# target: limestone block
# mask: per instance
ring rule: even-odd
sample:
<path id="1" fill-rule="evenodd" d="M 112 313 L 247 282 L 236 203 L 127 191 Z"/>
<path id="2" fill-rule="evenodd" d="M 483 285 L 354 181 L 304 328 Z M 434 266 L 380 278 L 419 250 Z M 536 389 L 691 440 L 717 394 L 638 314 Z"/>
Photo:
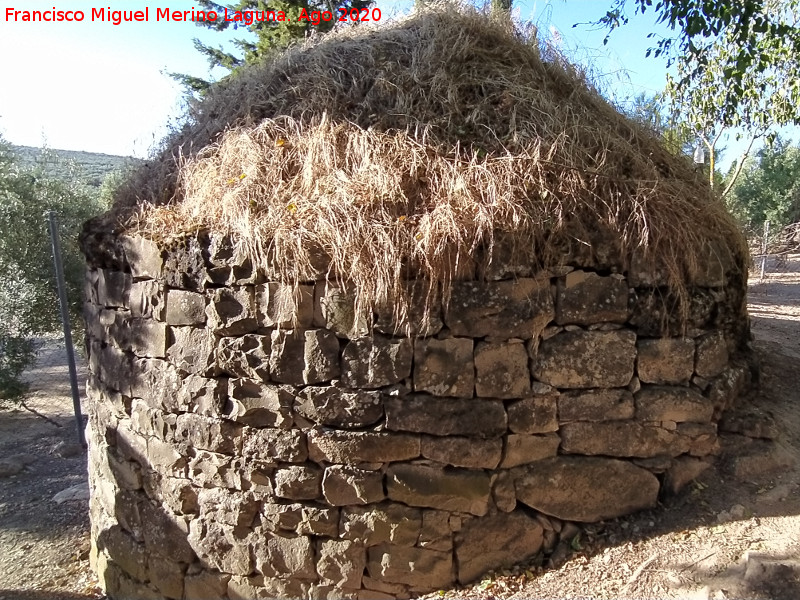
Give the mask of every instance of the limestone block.
<path id="1" fill-rule="evenodd" d="M 183 478 L 165 477 L 161 483 L 162 493 L 160 499 L 171 511 L 178 515 L 189 514 L 194 514 L 199 511 L 197 490 L 193 486 L 191 481 Z"/>
<path id="2" fill-rule="evenodd" d="M 674 459 L 672 466 L 666 471 L 664 479 L 664 488 L 666 492 L 674 495 L 679 493 L 690 483 L 711 467 L 711 463 L 697 458 L 682 456 Z"/>
<path id="3" fill-rule="evenodd" d="M 350 387 L 371 389 L 391 385 L 409 377 L 411 371 L 413 350 L 411 341 L 406 338 L 398 339 L 375 335 L 374 337 L 364 337 L 350 341 L 345 347 L 342 358 L 342 380 L 345 385 Z"/>
<path id="4" fill-rule="evenodd" d="M 657 339 L 639 339 L 637 346 L 638 351 L 637 370 L 639 379 L 644 383 L 655 383 L 659 384 L 680 383 L 688 381 L 694 372 L 695 348 L 694 340 L 681 338 L 659 338 Z"/>
<path id="5" fill-rule="evenodd" d="M 97 290 L 97 298 L 99 305 L 108 308 L 128 308 L 128 302 L 132 279 L 130 274 L 119 271 L 107 269 L 98 269 Z"/>
<path id="6" fill-rule="evenodd" d="M 449 522 L 451 514 L 447 511 L 431 510 L 422 510 L 422 526 L 419 532 L 418 546 L 424 548 L 442 551 L 451 551 L 453 547 L 453 537 Z"/>
<path id="7" fill-rule="evenodd" d="M 473 514 L 480 516 L 487 514 L 490 492 L 489 477 L 484 472 L 461 469 L 445 469 L 418 464 L 390 464 L 386 476 L 387 496 L 392 500 L 402 502 L 410 506 L 427 507 Z"/>
<path id="8" fill-rule="evenodd" d="M 473 362 L 473 340 L 465 338 L 449 338 L 444 340 L 430 339 L 416 340 L 414 351 L 414 387 L 416 391 L 426 391 L 436 396 L 473 397 L 475 374 L 475 366 Z"/>
<path id="9" fill-rule="evenodd" d="M 279 386 L 264 384 L 259 381 L 243 378 L 230 378 L 228 400 L 225 406 L 223 414 L 225 418 L 255 427 L 270 427 L 288 429 L 293 425 L 292 405 L 294 398 L 290 392 Z"/>
<path id="10" fill-rule="evenodd" d="M 244 429 L 243 442 L 243 452 L 245 456 L 268 463 L 276 462 L 303 463 L 308 456 L 308 452 L 305 434 L 299 430 L 265 429 L 256 429 L 248 427 Z"/>
<path id="11" fill-rule="evenodd" d="M 356 339 L 369 335 L 372 325 L 372 315 L 362 306 L 360 310 L 356 305 L 355 292 L 324 282 L 317 282 L 315 290 L 315 301 L 313 323 L 317 326 L 332 331 L 339 337 L 350 339 Z"/>
<path id="12" fill-rule="evenodd" d="M 276 470 L 274 475 L 275 485 L 275 494 L 279 497 L 294 500 L 313 500 L 320 496 L 322 477 L 322 470 L 314 465 L 293 465 Z"/>
<path id="13" fill-rule="evenodd" d="M 635 409 L 633 394 L 626 389 L 597 389 L 582 391 L 568 391 L 558 396 L 558 417 L 560 422 L 579 421 L 605 421 L 630 419 L 634 417 Z"/>
<path id="14" fill-rule="evenodd" d="M 501 401 L 468 399 L 442 398 L 421 394 L 415 394 L 402 397 L 389 397 L 384 399 L 384 406 L 386 414 L 386 426 L 392 431 L 405 431 L 445 436 L 450 435 L 459 435 L 485 438 L 498 436 L 505 432 L 507 423 L 505 410 Z"/>
<path id="15" fill-rule="evenodd" d="M 118 312 L 114 324 L 110 329 L 110 334 L 120 348 L 125 351 L 131 351 L 139 357 L 166 358 L 167 338 L 167 330 L 165 324 L 149 319 L 130 318 L 128 313 Z"/>
<path id="16" fill-rule="evenodd" d="M 349 390 L 331 387 L 319 387 L 309 386 L 300 391 L 294 401 L 294 409 L 298 414 L 315 423 L 327 426 L 341 428 L 358 428 L 371 425 L 381 420 L 384 414 L 382 397 L 380 392 L 360 390 Z"/>
<path id="17" fill-rule="evenodd" d="M 733 405 L 736 400 L 743 392 L 747 384 L 747 372 L 745 368 L 739 365 L 726 367 L 720 375 L 713 379 L 707 393 L 707 397 L 713 402 L 715 410 L 715 417 L 719 417 L 722 413 Z"/>
<path id="18" fill-rule="evenodd" d="M 678 424 L 676 429 L 677 433 L 684 437 L 689 442 L 689 448 L 688 452 L 691 456 L 702 457 L 718 453 L 720 448 L 717 429 L 717 425 L 713 423 L 695 423 L 687 422 Z"/>
<path id="19" fill-rule="evenodd" d="M 516 480 L 517 499 L 524 504 L 541 512 L 564 520 L 583 522 L 594 522 L 618 517 L 638 510 L 656 507 L 659 489 L 659 481 L 652 473 L 629 462 L 606 458 L 576 457 L 557 457 L 540 461 L 529 466 Z"/>
<path id="20" fill-rule="evenodd" d="M 242 377 L 269 381 L 269 367 L 271 352 L 271 337 L 266 335 L 249 334 L 239 337 L 224 337 L 219 339 L 216 355 L 217 367 L 223 372 L 233 377 Z"/>
<path id="21" fill-rule="evenodd" d="M 611 276 L 600 276 L 595 273 L 579 270 L 574 270 L 558 280 L 556 303 L 556 322 L 561 325 L 567 324 L 590 325 L 605 322 L 625 323 L 628 316 L 628 284 L 623 278 Z"/>
<path id="22" fill-rule="evenodd" d="M 549 280 L 539 280 L 528 278 L 521 278 L 513 281 L 484 282 L 468 281 L 457 281 L 453 283 L 450 301 L 445 312 L 444 321 L 454 335 L 474 338 L 490 336 L 499 339 L 516 338 L 527 339 L 536 338 L 544 328 L 554 317 L 554 310 Z"/>
<path id="23" fill-rule="evenodd" d="M 294 579 L 303 579 L 312 580 L 317 578 L 314 557 L 314 545 L 307 536 L 286 537 L 268 532 L 257 532 L 252 545 L 257 570 L 267 577 L 281 577 L 290 576 Z"/>
<path id="24" fill-rule="evenodd" d="M 201 487 L 217 487 L 231 489 L 241 489 L 242 483 L 243 460 L 207 451 L 196 451 L 194 458 L 190 459 L 188 471 L 190 477 L 195 484 Z"/>
<path id="25" fill-rule="evenodd" d="M 319 559 L 317 565 L 317 570 L 320 577 L 321 583 L 334 586 L 341 589 L 360 589 L 362 578 L 366 565 L 366 551 L 363 545 L 359 542 L 347 540 L 325 540 L 319 543 Z"/>
<path id="26" fill-rule="evenodd" d="M 176 440 L 185 442 L 191 448 L 195 448 L 223 454 L 235 454 L 241 450 L 242 438 L 242 428 L 227 421 L 190 413 L 185 413 L 177 416 L 175 436 Z"/>
<path id="27" fill-rule="evenodd" d="M 206 569 L 215 569 L 224 573 L 245 576 L 249 575 L 253 572 L 254 564 L 248 541 L 235 535 L 233 528 L 213 521 L 196 519 L 190 522 L 188 542 L 200 560 L 201 565 Z"/>
<path id="28" fill-rule="evenodd" d="M 509 430 L 515 433 L 533 434 L 553 432 L 558 430 L 557 408 L 558 393 L 552 392 L 547 394 L 532 396 L 515 402 L 509 403 L 507 409 Z"/>
<path id="29" fill-rule="evenodd" d="M 462 584 L 469 583 L 491 570 L 510 567 L 533 556 L 540 550 L 543 540 L 543 528 L 536 519 L 520 511 L 509 513 L 500 513 L 481 519 L 472 519 L 455 537 L 455 555 L 458 572 L 458 581 Z"/>
<path id="30" fill-rule="evenodd" d="M 498 510 L 508 513 L 516 509 L 517 502 L 514 484 L 514 480 L 510 471 L 501 471 L 492 477 L 492 496 L 495 504 Z"/>
<path id="31" fill-rule="evenodd" d="M 132 283 L 129 294 L 129 305 L 132 316 L 137 318 L 154 319 L 160 321 L 164 320 L 165 314 L 165 294 L 163 284 L 157 281 L 151 280 L 144 280 L 142 281 L 136 281 Z"/>
<path id="32" fill-rule="evenodd" d="M 636 404 L 636 416 L 639 421 L 707 422 L 711 420 L 714 408 L 712 402 L 691 388 L 685 387 L 651 386 L 643 386 L 641 390 L 635 394 Z"/>
<path id="33" fill-rule="evenodd" d="M 412 589 L 416 588 L 427 591 L 438 588 L 448 587 L 452 582 L 452 553 L 435 551 L 429 549 L 390 545 L 386 544 L 368 548 L 367 572 L 372 578 L 383 582 L 409 585 Z"/>
<path id="34" fill-rule="evenodd" d="M 650 458 L 661 455 L 676 456 L 688 451 L 689 445 L 687 441 L 675 432 L 666 430 L 655 426 L 647 426 L 631 421 L 615 421 L 605 423 L 575 422 L 562 425 L 559 432 L 562 440 L 561 447 L 563 452 L 571 454 L 600 455 L 622 457 Z"/>
<path id="35" fill-rule="evenodd" d="M 143 581 L 147 580 L 147 555 L 144 545 L 137 543 L 135 539 L 118 525 L 114 525 L 101 531 L 97 537 L 96 542 L 99 548 L 104 550 L 113 561 L 126 573 L 135 578 Z"/>
<path id="36" fill-rule="evenodd" d="M 401 504 L 389 503 L 383 503 L 375 506 L 350 506 L 342 509 L 341 520 L 341 537 L 350 540 L 360 540 L 365 546 L 372 546 L 387 543 L 402 546 L 414 546 L 422 533 L 422 520 L 421 511 Z"/>
<path id="37" fill-rule="evenodd" d="M 322 508 L 305 504 L 278 504 L 266 503 L 262 512 L 262 525 L 270 530 L 279 530 L 295 532 L 300 535 L 313 535 L 331 537 L 338 537 L 339 527 L 339 508 Z"/>
<path id="38" fill-rule="evenodd" d="M 378 463 L 407 460 L 417 458 L 420 454 L 420 441 L 418 436 L 412 435 L 371 432 L 356 432 L 340 431 L 317 428 L 308 431 L 309 456 L 313 461 L 344 464 L 353 463 Z"/>
<path id="39" fill-rule="evenodd" d="M 462 437 L 421 436 L 421 453 L 423 457 L 445 464 L 458 467 L 495 469 L 499 463 L 502 455 L 503 443 L 501 438 L 485 439 Z"/>
<path id="40" fill-rule="evenodd" d="M 606 331 L 565 331 L 541 342 L 533 368 L 534 378 L 558 388 L 594 388 L 625 387 L 634 375 L 634 364 L 636 356 L 635 333 L 628 330 Z"/>
<path id="41" fill-rule="evenodd" d="M 729 356 L 726 339 L 722 332 L 717 331 L 705 335 L 697 339 L 695 371 L 700 377 L 711 378 L 718 376 L 724 370 L 727 365 L 729 360 Z"/>
<path id="42" fill-rule="evenodd" d="M 129 266 L 134 279 L 157 279 L 161 277 L 161 271 L 163 264 L 162 252 L 157 243 L 140 236 L 131 236 L 125 235 L 120 237 L 120 241 L 125 254 L 126 261 Z"/>
<path id="43" fill-rule="evenodd" d="M 375 307 L 376 318 L 374 327 L 376 331 L 392 336 L 402 336 L 414 338 L 433 337 L 443 328 L 441 299 L 437 289 L 430 290 L 427 285 L 418 282 L 408 285 L 406 314 L 402 315 L 396 314 L 397 304 L 393 302 Z"/>
<path id="44" fill-rule="evenodd" d="M 198 573 L 187 575 L 184 581 L 184 600 L 207 600 L 210 598 L 223 597 L 227 591 L 228 582 L 232 576 L 216 571 L 203 570 Z"/>
<path id="45" fill-rule="evenodd" d="M 557 455 L 561 437 L 555 434 L 537 435 L 523 435 L 511 434 L 507 436 L 502 460 L 500 468 L 510 468 L 514 467 Z"/>
<path id="46" fill-rule="evenodd" d="M 302 331 L 298 330 L 274 330 L 272 334 L 270 362 L 270 372 L 273 380 L 297 385 L 318 383 L 332 380 L 339 376 L 339 344 L 337 339 L 331 332 L 320 329 Z"/>
<path id="47" fill-rule="evenodd" d="M 475 349 L 475 387 L 476 395 L 480 397 L 507 398 L 518 398 L 530 393 L 530 372 L 528 366 L 528 355 L 523 343 L 495 343 L 479 342 Z"/>
<path id="48" fill-rule="evenodd" d="M 213 290 L 206 311 L 208 319 L 208 324 L 217 335 L 222 336 L 240 335 L 255 332 L 259 326 L 256 311 L 254 290 L 253 286 L 244 286 L 237 288 L 222 288 Z"/>
<path id="49" fill-rule="evenodd" d="M 183 378 L 183 383 L 174 394 L 174 401 L 176 409 L 185 412 L 190 412 L 209 417 L 217 417 L 221 416 L 228 392 L 228 378 L 208 378 L 195 375 L 189 375 Z"/>
<path id="50" fill-rule="evenodd" d="M 186 565 L 162 558 L 162 559 L 149 561 L 148 566 L 148 577 L 150 584 L 156 588 L 164 598 L 175 600 L 182 600 L 184 593 L 184 577 L 186 570 Z"/>
<path id="51" fill-rule="evenodd" d="M 314 287 L 310 285 L 301 285 L 295 286 L 277 282 L 270 282 L 256 287 L 256 297 L 261 327 L 271 328 L 306 329 L 311 328 L 314 308 Z"/>
<path id="52" fill-rule="evenodd" d="M 210 329 L 191 327 L 168 327 L 167 332 L 167 357 L 170 363 L 174 365 L 179 372 L 207 376 L 213 376 L 216 364 L 216 356 L 215 349 L 217 341 Z"/>
<path id="53" fill-rule="evenodd" d="M 206 310 L 206 297 L 202 294 L 183 290 L 173 289 L 166 292 L 166 304 L 165 319 L 168 325 L 177 326 L 183 326 L 204 325 L 207 319 Z"/>
<path id="54" fill-rule="evenodd" d="M 149 406 L 171 412 L 177 411 L 179 405 L 178 398 L 182 382 L 181 376 L 173 366 L 164 360 L 144 358 L 131 360 L 126 364 L 120 364 L 115 361 L 105 365 L 110 369 L 115 369 L 116 376 L 121 380 L 127 379 L 122 389 L 123 395 L 142 398 Z M 109 356 L 105 353 L 104 359 Z"/>
<path id="55" fill-rule="evenodd" d="M 141 503 L 140 510 L 142 525 L 142 530 L 147 551 L 152 555 L 184 563 L 192 563 L 195 558 L 195 553 L 187 540 L 188 528 L 187 523 L 183 518 L 169 513 L 162 506 L 158 506 L 146 501 Z"/>
<path id="56" fill-rule="evenodd" d="M 334 506 L 343 506 L 376 503 L 384 500 L 383 477 L 379 471 L 370 471 L 347 465 L 333 465 L 326 468 L 322 484 L 322 492 L 327 503 Z"/>

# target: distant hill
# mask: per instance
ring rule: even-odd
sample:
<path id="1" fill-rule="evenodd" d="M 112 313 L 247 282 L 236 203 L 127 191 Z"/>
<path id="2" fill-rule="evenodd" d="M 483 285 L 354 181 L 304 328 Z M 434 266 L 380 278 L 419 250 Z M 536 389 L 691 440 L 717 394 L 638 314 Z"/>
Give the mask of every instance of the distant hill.
<path id="1" fill-rule="evenodd" d="M 33 166 L 42 163 L 43 153 L 46 153 L 44 162 L 45 171 L 54 176 L 58 177 L 64 163 L 75 165 L 78 170 L 79 177 L 87 185 L 99 188 L 107 175 L 130 167 L 140 163 L 138 158 L 79 151 L 48 149 L 24 146 L 11 146 L 24 165 Z"/>

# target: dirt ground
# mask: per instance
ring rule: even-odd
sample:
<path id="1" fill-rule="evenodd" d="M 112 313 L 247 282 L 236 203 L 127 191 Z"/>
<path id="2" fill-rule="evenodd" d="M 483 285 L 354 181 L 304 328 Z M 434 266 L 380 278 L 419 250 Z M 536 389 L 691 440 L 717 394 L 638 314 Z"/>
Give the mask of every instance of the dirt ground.
<path id="1" fill-rule="evenodd" d="M 753 442 L 743 447 L 732 447 L 740 442 L 726 442 L 731 457 L 722 459 L 678 497 L 667 499 L 657 509 L 593 526 L 584 533 L 562 531 L 563 542 L 548 565 L 528 564 L 489 577 L 466 589 L 441 592 L 431 597 L 524 599 L 567 598 L 654 598 L 787 600 L 800 598 L 800 336 L 800 255 L 791 255 L 786 265 L 769 264 L 765 281 L 750 281 L 750 311 L 755 344 L 761 363 L 761 390 L 753 401 L 761 411 L 773 415 L 780 433 L 776 444 Z M 28 411 L 0 403 L 0 600 L 74 600 L 103 598 L 88 567 L 88 506 L 80 487 L 86 480 L 85 457 L 75 443 L 76 435 L 63 352 L 51 344 L 44 348 L 39 366 L 27 374 L 33 390 L 26 404 L 62 426 L 58 427 Z M 69 488 L 76 499 L 56 503 L 55 495 Z"/>

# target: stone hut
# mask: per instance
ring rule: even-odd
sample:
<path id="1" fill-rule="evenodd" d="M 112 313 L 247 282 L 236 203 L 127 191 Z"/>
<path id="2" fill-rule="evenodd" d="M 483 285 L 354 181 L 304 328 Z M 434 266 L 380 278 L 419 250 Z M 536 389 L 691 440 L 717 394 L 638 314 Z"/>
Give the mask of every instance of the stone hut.
<path id="1" fill-rule="evenodd" d="M 249 90 L 249 112 L 193 125 L 185 136 L 225 136 L 191 158 L 178 174 L 148 165 L 122 190 L 115 210 L 85 228 L 87 345 L 91 364 L 88 391 L 93 566 L 111 599 L 405 598 L 473 581 L 485 573 L 552 552 L 564 522 L 591 523 L 655 507 L 660 494 L 677 492 L 706 466 L 718 449 L 716 423 L 746 387 L 745 251 L 733 225 L 680 158 L 667 156 L 652 136 L 620 117 L 563 65 L 481 15 L 439 8 L 372 32 L 343 34 L 293 51 L 209 99 L 208 112 Z M 405 56 L 432 56 L 439 47 L 458 52 L 461 45 L 493 48 L 492 73 L 533 73 L 527 81 L 488 91 L 470 80 L 455 133 L 438 125 L 423 97 L 415 110 L 431 128 L 423 133 L 384 119 L 369 103 L 412 107 L 411 94 L 387 99 L 387 82 L 420 67 Z M 601 111 L 590 125 L 556 131 L 539 120 L 509 132 L 508 111 L 534 115 L 543 99 L 573 115 Z M 385 166 L 389 174 L 401 155 L 426 173 L 405 169 L 393 200 L 362 207 L 356 189 Z M 324 64 L 376 74 L 370 86 L 359 92 L 318 78 Z M 289 107 L 284 74 L 291 70 L 317 110 L 304 121 Z M 471 181 L 474 166 L 507 186 L 488 198 Z M 503 112 L 497 145 L 481 137 L 481 115 Z M 453 239 L 435 215 L 448 201 L 464 239 Z M 475 140 L 468 156 L 452 149 L 450 134 Z M 342 203 L 362 221 L 326 219 Z M 400 39 L 413 42 L 387 66 L 385 54 Z M 454 57 L 445 53 L 431 69 L 440 75 L 453 67 Z M 355 146 L 367 162 L 335 163 Z M 327 87 L 334 102 L 320 106 L 313 87 Z M 437 197 L 436 180 L 448 174 L 448 197 Z M 169 201 L 147 195 L 147 189 L 171 190 Z M 566 130 L 583 139 L 557 147 Z M 320 169 L 302 184 L 302 168 Z M 319 151 L 320 139 L 339 153 Z M 413 159 L 419 145 L 428 162 Z"/>

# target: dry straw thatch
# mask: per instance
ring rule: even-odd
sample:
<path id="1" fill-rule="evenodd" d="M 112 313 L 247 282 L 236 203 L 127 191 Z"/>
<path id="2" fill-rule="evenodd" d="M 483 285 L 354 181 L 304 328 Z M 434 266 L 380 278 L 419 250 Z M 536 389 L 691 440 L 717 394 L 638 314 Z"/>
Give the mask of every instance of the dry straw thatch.
<path id="1" fill-rule="evenodd" d="M 541 267 L 570 263 L 563 250 L 600 229 L 614 237 L 624 266 L 634 252 L 658 258 L 668 272 L 674 293 L 681 299 L 710 243 L 724 245 L 740 258 L 745 251 L 734 224 L 686 160 L 669 154 L 651 133 L 620 115 L 561 58 L 514 33 L 511 26 L 468 8 L 440 5 L 378 28 L 358 27 L 310 42 L 235 75 L 195 107 L 187 126 L 170 140 L 161 158 L 144 167 L 119 193 L 116 211 L 132 227 L 155 237 L 205 230 L 230 234 L 257 265 L 270 264 L 289 283 L 311 278 L 320 250 L 330 257 L 331 274 L 354 288 L 361 308 L 397 298 L 399 312 L 404 311 L 404 278 L 411 274 L 440 286 L 445 296 L 453 278 L 474 276 L 491 259 L 496 240 L 511 241 L 512 253 Z"/>

